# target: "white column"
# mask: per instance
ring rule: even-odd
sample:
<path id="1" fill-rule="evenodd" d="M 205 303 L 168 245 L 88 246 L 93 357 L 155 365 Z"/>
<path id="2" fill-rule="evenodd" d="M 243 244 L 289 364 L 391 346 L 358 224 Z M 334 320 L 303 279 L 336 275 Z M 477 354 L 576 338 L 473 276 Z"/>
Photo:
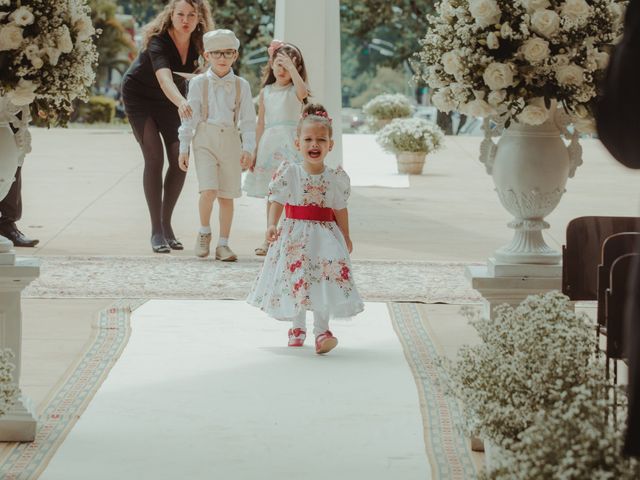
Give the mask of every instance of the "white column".
<path id="1" fill-rule="evenodd" d="M 333 139 L 336 145 L 325 161 L 328 165 L 334 167 L 342 165 L 341 86 L 340 16 L 339 9 L 339 0 L 276 0 L 275 29 L 274 38 L 291 43 L 300 48 L 305 60 L 312 97 L 309 101 L 323 104 L 333 119 Z"/>
<path id="2" fill-rule="evenodd" d="M 36 259 L 18 258 L 13 265 L 0 265 L 0 349 L 8 348 L 13 352 L 15 368 L 12 374 L 14 382 L 20 386 L 22 337 L 21 296 L 22 290 L 39 275 L 39 261 Z M 33 441 L 35 438 L 37 422 L 35 411 L 31 402 L 25 395 L 21 395 L 18 400 L 8 412 L 0 418 L 0 441 Z M 0 263 L 4 256 L 11 255 L 3 252 L 0 256 Z"/>

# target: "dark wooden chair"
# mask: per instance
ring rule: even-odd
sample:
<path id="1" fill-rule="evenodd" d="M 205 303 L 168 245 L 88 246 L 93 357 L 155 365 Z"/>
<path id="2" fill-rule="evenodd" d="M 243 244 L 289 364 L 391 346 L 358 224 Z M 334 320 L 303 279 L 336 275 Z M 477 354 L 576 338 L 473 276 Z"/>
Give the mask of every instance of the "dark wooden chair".
<path id="1" fill-rule="evenodd" d="M 606 289 L 605 296 L 605 303 L 604 307 L 607 332 L 607 339 L 606 354 L 608 359 L 614 359 L 619 360 L 627 358 L 624 348 L 624 337 L 625 327 L 624 323 L 625 315 L 625 309 L 629 300 L 632 296 L 640 294 L 631 290 L 629 281 L 634 263 L 640 261 L 640 252 L 623 254 L 615 259 L 611 266 L 609 282 L 609 288 Z"/>
<path id="2" fill-rule="evenodd" d="M 604 240 L 602 251 L 601 262 L 598 266 L 597 291 L 597 298 L 598 302 L 597 315 L 598 327 L 606 327 L 605 293 L 609 286 L 611 266 L 617 258 L 623 255 L 633 253 L 640 253 L 640 232 L 624 232 L 612 235 Z"/>
<path id="3" fill-rule="evenodd" d="M 606 238 L 617 233 L 628 232 L 640 232 L 640 217 L 618 217 L 588 216 L 574 219 L 568 224 L 566 234 L 566 244 L 562 249 L 563 260 L 562 287 L 562 292 L 574 301 L 585 300 L 597 300 L 598 284 L 598 266 L 601 262 L 602 245 Z"/>

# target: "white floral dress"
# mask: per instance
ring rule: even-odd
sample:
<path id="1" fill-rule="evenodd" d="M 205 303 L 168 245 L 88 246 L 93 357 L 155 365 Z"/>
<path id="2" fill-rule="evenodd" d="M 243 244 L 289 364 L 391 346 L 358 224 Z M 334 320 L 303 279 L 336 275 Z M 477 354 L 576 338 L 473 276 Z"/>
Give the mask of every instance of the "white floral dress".
<path id="1" fill-rule="evenodd" d="M 300 153 L 295 148 L 294 142 L 296 135 L 297 124 L 301 115 L 302 103 L 297 97 L 295 86 L 291 84 L 283 87 L 276 84 L 264 86 L 263 93 L 263 99 L 265 128 L 258 145 L 256 163 L 253 171 L 247 172 L 243 185 L 243 189 L 249 196 L 263 198 L 267 197 L 269 184 L 275 172 L 283 161 L 301 162 Z"/>
<path id="2" fill-rule="evenodd" d="M 279 226 L 279 238 L 269 249 L 261 272 L 255 282 L 247 299 L 248 303 L 260 308 L 274 318 L 281 320 L 291 320 L 302 310 L 320 312 L 332 318 L 349 318 L 363 311 L 364 306 L 354 282 L 348 250 L 342 233 L 335 222 L 326 222 L 292 219 L 284 217 Z M 343 169 L 332 169 L 326 166 L 323 173 L 316 175 L 308 174 L 299 164 L 285 163 L 280 166 L 269 186 L 269 200 L 284 204 L 303 206 L 312 205 L 340 210 L 346 208 L 350 190 L 350 179 Z"/>

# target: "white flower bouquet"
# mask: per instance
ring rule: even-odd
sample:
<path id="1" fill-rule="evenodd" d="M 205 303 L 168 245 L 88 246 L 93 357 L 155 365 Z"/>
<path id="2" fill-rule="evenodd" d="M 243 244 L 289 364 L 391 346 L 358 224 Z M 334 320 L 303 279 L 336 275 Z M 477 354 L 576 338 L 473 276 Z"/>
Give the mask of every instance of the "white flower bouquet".
<path id="1" fill-rule="evenodd" d="M 93 38 L 96 33 L 91 21 L 89 8 L 84 0 L 0 0 L 0 95 L 6 95 L 15 106 L 25 106 L 35 101 L 41 115 L 53 121 L 57 119 L 64 123 L 72 110 L 72 102 L 76 99 L 87 100 L 89 88 L 94 83 L 97 52 Z"/>
<path id="2" fill-rule="evenodd" d="M 519 434 L 535 423 L 537 412 L 550 410 L 558 399 L 570 402 L 569 393 L 573 387 L 586 384 L 589 377 L 587 366 L 595 354 L 595 333 L 585 317 L 574 313 L 567 298 L 556 291 L 544 295 L 530 296 L 516 308 L 505 305 L 496 308 L 494 319 L 480 319 L 466 311 L 482 341 L 479 345 L 462 347 L 454 364 L 444 361 L 448 376 L 450 392 L 464 403 L 468 430 L 504 448 L 509 441 L 517 439 Z"/>
<path id="3" fill-rule="evenodd" d="M 507 448 L 501 451 L 482 478 L 497 480 L 528 480 L 532 478 L 550 479 L 554 478 L 577 479 L 603 479 L 632 480 L 640 478 L 640 461 L 622 457 L 623 437 L 625 431 L 626 405 L 620 405 L 616 417 L 609 412 L 613 401 L 609 397 L 612 387 L 605 377 L 604 362 L 597 362 L 585 368 L 588 374 L 586 384 L 571 387 L 563 396 L 553 398 L 554 402 L 548 409 L 536 412 L 532 425 L 522 432 L 516 441 L 510 441 Z M 625 399 L 625 393 L 619 392 L 619 399 Z"/>
<path id="4" fill-rule="evenodd" d="M 14 403 L 19 393 L 19 391 L 12 378 L 12 372 L 15 367 L 11 362 L 13 355 L 10 350 L 6 349 L 4 350 L 0 349 L 0 416 L 4 415 Z"/>
<path id="5" fill-rule="evenodd" d="M 586 131 L 591 127 L 595 101 L 609 58 L 608 51 L 621 34 L 623 11 L 627 1 L 607 0 L 442 0 L 436 7 L 437 14 L 428 16 L 429 30 L 422 42 L 422 49 L 418 54 L 422 68 L 418 74 L 433 90 L 432 102 L 440 110 L 446 112 L 453 110 L 476 117 L 500 116 L 507 128 L 512 120 L 532 125 L 542 124 L 549 118 L 552 101 L 563 107 L 577 128 Z"/>
<path id="6" fill-rule="evenodd" d="M 396 154 L 402 152 L 420 152 L 429 153 L 439 149 L 442 145 L 444 137 L 442 130 L 436 125 L 422 118 L 398 118 L 393 120 L 376 133 L 376 139 L 379 145 L 386 151 Z"/>
<path id="7" fill-rule="evenodd" d="M 409 117 L 412 113 L 412 108 L 411 104 L 406 96 L 401 94 L 381 94 L 372 99 L 363 106 L 363 111 L 368 117 L 372 117 L 377 120 L 390 120 L 397 118 Z"/>

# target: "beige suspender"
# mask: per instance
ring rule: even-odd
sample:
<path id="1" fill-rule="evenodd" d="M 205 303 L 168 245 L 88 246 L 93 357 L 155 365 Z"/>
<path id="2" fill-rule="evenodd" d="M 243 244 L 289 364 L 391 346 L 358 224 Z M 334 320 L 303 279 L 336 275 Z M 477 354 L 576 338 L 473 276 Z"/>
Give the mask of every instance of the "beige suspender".
<path id="1" fill-rule="evenodd" d="M 204 77 L 206 78 L 206 84 L 203 88 L 202 99 L 202 105 L 201 109 L 202 115 L 202 120 L 200 121 L 206 122 L 208 119 L 208 105 L 209 91 L 210 81 L 208 77 Z M 238 116 L 238 112 L 240 107 L 241 91 L 241 86 L 239 77 L 236 77 L 235 85 L 236 89 L 236 93 L 235 97 L 233 113 L 233 125 L 237 127 Z"/>
<path id="2" fill-rule="evenodd" d="M 202 117 L 201 122 L 207 122 L 208 118 L 208 99 L 209 95 L 208 95 L 210 83 L 208 76 L 207 77 L 205 72 L 205 84 L 203 88 L 202 99 L 202 103 L 201 107 Z"/>

